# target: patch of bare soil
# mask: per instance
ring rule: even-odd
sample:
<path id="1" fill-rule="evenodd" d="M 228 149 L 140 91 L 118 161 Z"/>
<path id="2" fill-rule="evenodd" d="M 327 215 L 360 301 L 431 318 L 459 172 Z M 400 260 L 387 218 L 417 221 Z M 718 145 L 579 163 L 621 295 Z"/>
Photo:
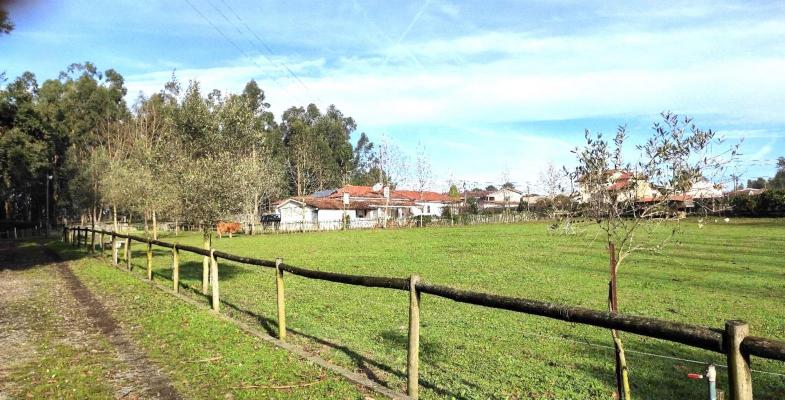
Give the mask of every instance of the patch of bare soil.
<path id="1" fill-rule="evenodd" d="M 37 341 L 44 335 L 40 321 L 36 319 L 37 307 L 46 307 L 55 317 L 54 322 L 43 328 L 54 333 L 58 340 L 84 352 L 106 352 L 117 361 L 112 364 L 106 376 L 107 384 L 114 389 L 116 399 L 181 399 L 167 378 L 125 334 L 103 305 L 82 283 L 72 272 L 69 265 L 60 260 L 55 252 L 40 246 L 19 248 L 8 242 L 0 244 L 0 293 L 5 293 L 0 298 L 0 400 L 4 400 L 3 393 L 10 390 L 15 383 L 8 380 L 8 375 L 15 367 L 35 359 Z"/>

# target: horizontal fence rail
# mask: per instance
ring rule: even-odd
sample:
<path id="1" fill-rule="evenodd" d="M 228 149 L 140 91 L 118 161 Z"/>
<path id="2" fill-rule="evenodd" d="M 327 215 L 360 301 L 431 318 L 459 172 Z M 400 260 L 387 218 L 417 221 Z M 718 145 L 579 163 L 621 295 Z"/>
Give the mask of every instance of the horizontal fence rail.
<path id="1" fill-rule="evenodd" d="M 417 321 L 417 327 L 410 326 L 410 343 L 418 344 L 420 339 L 412 340 L 412 331 L 419 333 L 419 295 L 424 293 L 459 302 L 543 317 L 602 328 L 613 329 L 643 336 L 679 343 L 693 347 L 727 355 L 729 362 L 729 381 L 731 388 L 731 399 L 741 400 L 751 399 L 751 371 L 749 365 L 749 355 L 772 360 L 785 361 L 785 341 L 738 334 L 740 325 L 744 327 L 741 331 L 746 332 L 748 325 L 740 321 L 727 321 L 725 330 L 647 317 L 619 314 L 529 299 L 463 290 L 422 281 L 417 275 L 407 278 L 355 275 L 315 270 L 284 264 L 281 259 L 269 260 L 240 256 L 215 250 L 171 243 L 138 236 L 82 227 L 64 228 L 63 240 L 72 244 L 90 246 L 91 252 L 95 247 L 95 234 L 111 237 L 116 252 L 117 247 L 114 243 L 126 246 L 127 262 L 130 267 L 130 245 L 132 241 L 148 244 L 148 279 L 150 275 L 149 257 L 152 245 L 172 249 L 175 265 L 178 251 L 185 251 L 200 255 L 211 261 L 211 278 L 213 286 L 213 308 L 217 311 L 218 259 L 275 269 L 279 304 L 279 338 L 285 338 L 285 319 L 283 303 L 283 271 L 307 278 L 358 286 L 392 289 L 410 292 L 415 300 L 410 301 L 410 321 Z M 417 370 L 417 349 L 409 348 L 408 370 Z M 417 377 L 409 373 L 409 396 L 417 398 Z M 88 244 L 88 233 L 92 234 L 92 242 Z M 750 385 L 743 384 L 746 379 Z"/>

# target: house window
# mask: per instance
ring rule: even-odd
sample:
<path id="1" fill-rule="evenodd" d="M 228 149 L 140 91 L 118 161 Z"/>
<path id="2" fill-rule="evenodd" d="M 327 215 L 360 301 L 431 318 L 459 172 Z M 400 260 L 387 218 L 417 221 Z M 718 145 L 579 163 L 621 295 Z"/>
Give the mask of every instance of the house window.
<path id="1" fill-rule="evenodd" d="M 489 196 L 488 199 L 488 201 L 495 201 L 495 197 L 491 196 Z"/>
<path id="2" fill-rule="evenodd" d="M 426 205 L 427 213 L 430 214 L 431 212 L 431 207 L 429 204 L 427 207 Z"/>
<path id="3" fill-rule="evenodd" d="M 366 210 L 356 210 L 357 219 L 358 218 L 365 218 L 366 216 Z"/>

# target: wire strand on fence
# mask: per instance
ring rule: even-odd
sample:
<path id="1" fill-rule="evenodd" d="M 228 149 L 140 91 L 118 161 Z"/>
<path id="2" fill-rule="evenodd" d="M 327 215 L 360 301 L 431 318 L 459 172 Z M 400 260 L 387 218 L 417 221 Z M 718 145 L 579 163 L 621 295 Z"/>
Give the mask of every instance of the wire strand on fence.
<path id="1" fill-rule="evenodd" d="M 612 346 L 594 343 L 590 342 L 584 338 L 580 340 L 573 339 L 561 336 L 546 335 L 528 332 L 522 332 L 521 336 L 536 337 L 554 340 L 559 340 L 585 346 L 605 349 L 615 352 L 615 348 Z M 623 350 L 629 354 L 634 354 L 677 361 L 702 365 L 708 365 L 710 362 L 696 360 L 665 355 L 635 350 L 627 349 Z M 785 378 L 785 374 L 767 371 L 753 369 L 750 371 L 757 373 L 781 377 Z M 719 364 L 713 364 L 717 367 L 727 369 L 727 365 Z"/>

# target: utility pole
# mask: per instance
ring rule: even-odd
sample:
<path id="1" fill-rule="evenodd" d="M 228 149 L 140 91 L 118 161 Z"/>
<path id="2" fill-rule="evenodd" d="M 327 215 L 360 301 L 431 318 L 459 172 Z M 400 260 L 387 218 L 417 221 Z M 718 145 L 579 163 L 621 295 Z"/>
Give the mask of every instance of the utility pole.
<path id="1" fill-rule="evenodd" d="M 734 183 L 733 190 L 733 191 L 737 191 L 738 189 L 738 182 L 739 176 L 734 174 L 730 176 L 732 178 Z"/>

